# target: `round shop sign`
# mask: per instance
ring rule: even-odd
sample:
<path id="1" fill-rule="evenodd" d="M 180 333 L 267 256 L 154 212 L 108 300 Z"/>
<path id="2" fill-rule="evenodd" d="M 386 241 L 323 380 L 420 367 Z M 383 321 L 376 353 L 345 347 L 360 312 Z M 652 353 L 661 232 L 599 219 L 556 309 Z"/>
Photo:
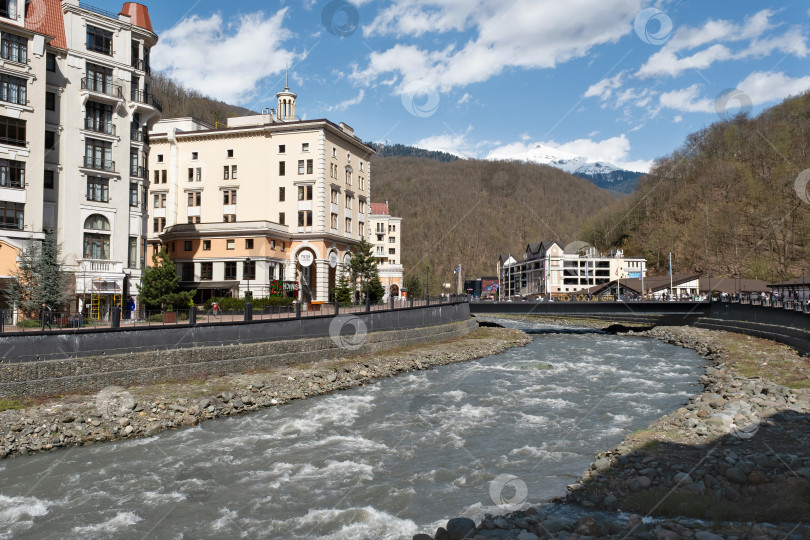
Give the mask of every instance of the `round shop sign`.
<path id="1" fill-rule="evenodd" d="M 314 261 L 314 257 L 311 251 L 302 251 L 298 256 L 298 261 L 303 267 L 307 267 L 311 266 Z"/>
<path id="2" fill-rule="evenodd" d="M 335 268 L 337 265 L 338 261 L 338 257 L 337 253 L 333 251 L 333 252 L 330 253 L 329 258 L 329 264 L 331 268 Z"/>

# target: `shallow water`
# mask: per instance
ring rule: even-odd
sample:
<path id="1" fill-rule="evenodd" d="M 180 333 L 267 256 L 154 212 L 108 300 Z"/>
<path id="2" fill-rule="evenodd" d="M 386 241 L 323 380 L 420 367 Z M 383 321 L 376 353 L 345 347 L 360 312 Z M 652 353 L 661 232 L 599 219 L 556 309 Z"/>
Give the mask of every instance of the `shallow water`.
<path id="1" fill-rule="evenodd" d="M 270 538 L 409 538 L 417 532 L 432 532 L 448 518 L 463 515 L 479 520 L 485 512 L 500 513 L 565 494 L 565 486 L 575 481 L 598 452 L 619 443 L 623 437 L 686 402 L 701 387 L 696 383 L 703 360 L 693 352 L 647 339 L 596 334 L 542 334 L 528 346 L 483 359 L 400 376 L 366 386 L 237 417 L 216 420 L 151 438 L 69 449 L 0 462 L 0 538 Z M 538 330 L 550 326 L 500 321 L 509 326 Z"/>

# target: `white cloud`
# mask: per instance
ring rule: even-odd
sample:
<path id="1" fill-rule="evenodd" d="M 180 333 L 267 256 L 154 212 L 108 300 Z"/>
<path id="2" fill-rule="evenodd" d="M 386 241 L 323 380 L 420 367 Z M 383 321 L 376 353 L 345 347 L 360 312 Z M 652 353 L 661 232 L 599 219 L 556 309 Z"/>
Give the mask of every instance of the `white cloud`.
<path id="1" fill-rule="evenodd" d="M 458 100 L 457 104 L 461 105 L 462 104 L 469 103 L 471 99 L 472 96 L 468 93 L 464 93 L 464 95 Z"/>
<path id="2" fill-rule="evenodd" d="M 426 137 L 414 143 L 413 146 L 429 150 L 440 151 L 446 152 L 464 158 L 474 158 L 478 155 L 475 149 L 475 144 L 470 141 L 467 136 L 470 130 L 463 133 L 458 133 L 444 134 Z"/>
<path id="3" fill-rule="evenodd" d="M 353 98 L 346 100 L 341 102 L 336 105 L 327 107 L 327 111 L 344 111 L 348 108 L 352 106 L 356 105 L 362 102 L 365 96 L 365 91 L 362 89 L 360 89 L 358 95 Z"/>
<path id="4" fill-rule="evenodd" d="M 686 88 L 663 93 L 659 96 L 659 102 L 662 107 L 685 112 L 714 112 L 714 101 L 704 97 L 700 98 L 701 88 L 699 84 L 694 84 Z"/>
<path id="5" fill-rule="evenodd" d="M 810 76 L 799 78 L 792 78 L 780 72 L 753 72 L 737 85 L 738 89 L 748 95 L 754 106 L 765 103 L 781 100 L 792 95 L 798 95 L 810 89 Z"/>
<path id="6" fill-rule="evenodd" d="M 673 123 L 680 123 L 684 120 L 683 119 L 682 115 L 677 115 L 673 117 Z"/>
<path id="7" fill-rule="evenodd" d="M 307 56 L 282 48 L 281 44 L 295 35 L 282 25 L 288 8 L 284 8 L 269 17 L 261 12 L 241 15 L 228 22 L 224 22 L 220 14 L 214 14 L 206 19 L 195 16 L 185 19 L 160 35 L 160 41 L 153 51 L 152 59 L 153 67 L 187 87 L 195 89 L 208 96 L 233 103 L 246 103 L 255 95 L 260 81 L 271 75 L 283 73 L 286 66 L 294 64 L 294 59 Z"/>
<path id="8" fill-rule="evenodd" d="M 625 72 L 621 72 L 613 77 L 603 79 L 589 87 L 584 94 L 583 97 L 598 97 L 603 101 L 608 99 L 612 96 L 613 91 L 621 87 L 624 82 L 625 76 Z"/>
<path id="9" fill-rule="evenodd" d="M 366 67 L 355 66 L 353 77 L 356 83 L 362 85 L 375 84 L 383 75 L 392 74 L 388 82 L 397 94 L 415 80 L 428 80 L 440 91 L 485 81 L 508 68 L 552 68 L 571 59 L 585 56 L 595 45 L 614 42 L 632 30 L 628 23 L 640 9 L 642 0 L 574 0 L 564 3 L 553 0 L 519 1 L 505 4 L 500 0 L 394 0 L 390 6 L 382 8 L 375 19 L 363 28 L 366 36 L 399 36 L 399 43 L 384 51 L 370 53 Z M 472 31 L 472 37 L 462 45 L 456 43 L 432 50 L 424 48 L 424 33 L 436 34 Z M 414 44 L 408 44 L 405 38 L 421 38 Z"/>

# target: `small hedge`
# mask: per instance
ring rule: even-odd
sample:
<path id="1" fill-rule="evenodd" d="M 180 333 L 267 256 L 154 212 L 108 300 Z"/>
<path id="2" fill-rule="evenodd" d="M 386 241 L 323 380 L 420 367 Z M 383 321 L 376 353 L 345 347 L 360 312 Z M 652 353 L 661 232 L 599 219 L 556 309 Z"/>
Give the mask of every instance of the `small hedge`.
<path id="1" fill-rule="evenodd" d="M 227 297 L 225 298 L 213 298 L 208 300 L 204 305 L 204 310 L 207 311 L 211 310 L 212 302 L 218 302 L 221 311 L 243 311 L 245 306 L 246 300 L 243 298 L 233 298 Z M 266 298 L 255 298 L 251 300 L 251 304 L 254 310 L 260 310 L 266 307 L 275 306 L 289 306 L 293 303 L 293 298 L 287 297 L 270 297 Z"/>

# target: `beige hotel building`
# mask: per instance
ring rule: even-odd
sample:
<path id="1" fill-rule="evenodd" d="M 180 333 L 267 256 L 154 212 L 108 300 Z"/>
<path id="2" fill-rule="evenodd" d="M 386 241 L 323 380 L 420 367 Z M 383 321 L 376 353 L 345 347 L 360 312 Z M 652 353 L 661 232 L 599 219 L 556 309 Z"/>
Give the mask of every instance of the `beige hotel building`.
<path id="1" fill-rule="evenodd" d="M 370 210 L 370 158 L 374 151 L 363 143 L 346 124 L 337 125 L 325 119 L 299 120 L 295 113 L 297 95 L 286 88 L 277 94 L 277 109 L 268 109 L 258 115 L 229 118 L 226 127 L 214 127 L 192 118 L 167 119 L 157 123 L 150 136 L 149 168 L 150 172 L 148 258 L 164 245 L 176 264 L 183 289 L 197 289 L 197 304 L 215 296 L 244 296 L 249 289 L 255 298 L 274 294 L 281 283 L 302 302 L 318 304 L 332 300 L 336 277 L 351 257 L 350 250 L 367 232 Z"/>
<path id="2" fill-rule="evenodd" d="M 370 228 L 370 241 L 372 245 L 374 257 L 377 262 L 380 280 L 387 293 L 395 298 L 400 296 L 403 283 L 403 267 L 401 261 L 402 254 L 401 249 L 402 218 L 391 216 L 388 201 L 381 203 L 371 203 Z"/>
<path id="3" fill-rule="evenodd" d="M 161 117 L 161 105 L 151 94 L 150 50 L 158 41 L 145 6 L 132 2 L 124 3 L 120 12 L 110 12 L 73 0 L 0 1 L 0 27 L 3 41 L 0 50 L 0 261 L 0 277 L 9 278 L 25 245 L 42 239 L 44 229 L 56 227 L 67 269 L 75 274 L 73 311 L 87 308 L 90 316 L 98 316 L 108 307 L 121 304 L 126 294 L 137 294 L 146 248 L 148 132 Z"/>

